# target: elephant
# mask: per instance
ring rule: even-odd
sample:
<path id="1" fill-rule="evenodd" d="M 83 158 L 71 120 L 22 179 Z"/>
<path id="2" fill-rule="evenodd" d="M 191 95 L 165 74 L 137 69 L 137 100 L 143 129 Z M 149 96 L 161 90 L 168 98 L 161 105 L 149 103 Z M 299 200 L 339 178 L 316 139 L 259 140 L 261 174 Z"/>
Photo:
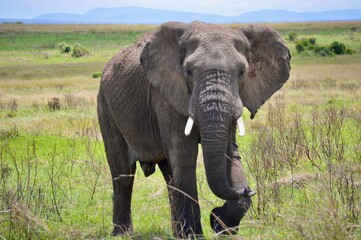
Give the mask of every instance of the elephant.
<path id="1" fill-rule="evenodd" d="M 196 21 L 191 23 L 171 22 L 164 23 L 155 30 L 138 39 L 136 43 L 120 51 L 104 66 L 97 101 L 98 119 L 112 178 L 113 190 L 113 235 L 133 234 L 133 227 L 131 215 L 131 201 L 136 164 L 138 160 L 146 178 L 154 173 L 157 165 L 161 172 L 167 185 L 169 200 L 173 235 L 178 238 L 203 236 L 197 190 L 196 161 L 200 143 L 203 153 L 206 178 L 211 191 L 218 197 L 225 200 L 224 206 L 214 208 L 210 215 L 211 226 L 215 233 L 236 234 L 240 222 L 251 205 L 251 196 L 256 193 L 249 187 L 244 169 L 241 163 L 236 142 L 237 122 L 241 133 L 245 130 L 242 119 L 243 107 L 248 108 L 252 120 L 258 110 L 289 78 L 291 56 L 287 47 L 279 34 L 271 28 L 262 26 L 250 25 L 238 29 Z"/>

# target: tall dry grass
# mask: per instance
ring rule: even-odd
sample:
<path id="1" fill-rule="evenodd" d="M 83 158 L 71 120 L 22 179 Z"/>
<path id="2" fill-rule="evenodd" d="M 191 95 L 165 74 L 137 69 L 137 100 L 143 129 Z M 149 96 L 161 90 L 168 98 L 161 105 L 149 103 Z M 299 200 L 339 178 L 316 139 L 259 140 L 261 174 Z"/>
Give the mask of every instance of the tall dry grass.
<path id="1" fill-rule="evenodd" d="M 283 231 L 288 233 L 291 239 L 356 239 L 360 236 L 361 218 L 361 169 L 359 148 L 361 143 L 359 119 L 361 115 L 360 109 L 349 109 L 332 106 L 324 108 L 315 108 L 310 112 L 286 114 L 284 99 L 278 98 L 269 104 L 266 125 L 257 126 L 257 132 L 249 147 L 241 150 L 242 155 L 247 164 L 250 177 L 255 181 L 257 192 L 251 213 L 251 217 L 261 222 L 283 228 L 278 234 Z M 272 233 L 267 233 L 264 237 L 271 237 Z"/>

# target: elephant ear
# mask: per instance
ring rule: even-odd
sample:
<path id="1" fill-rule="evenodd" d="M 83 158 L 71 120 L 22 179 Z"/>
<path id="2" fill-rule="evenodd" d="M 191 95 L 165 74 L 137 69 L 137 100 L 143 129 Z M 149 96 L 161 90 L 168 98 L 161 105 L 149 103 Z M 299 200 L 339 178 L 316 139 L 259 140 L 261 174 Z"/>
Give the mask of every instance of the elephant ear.
<path id="1" fill-rule="evenodd" d="M 181 64 L 182 60 L 182 54 L 180 44 L 180 38 L 184 33 L 187 26 L 186 24 L 177 22 L 168 22 L 161 25 L 157 31 L 152 36 L 150 40 L 146 45 L 141 53 L 140 60 L 147 77 L 152 85 L 153 86 L 160 89 L 160 93 L 163 94 L 172 107 L 182 114 L 188 117 L 188 107 L 190 96 L 189 88 L 186 80 L 184 77 Z"/>
<path id="2" fill-rule="evenodd" d="M 276 31 L 268 27 L 256 26 L 250 26 L 240 29 L 247 37 L 250 44 L 250 50 L 248 56 L 249 66 L 249 70 L 244 82 L 240 90 L 240 94 L 243 104 L 251 111 L 251 119 L 253 119 L 257 111 L 276 91 L 282 87 L 289 77 L 290 67 L 290 62 L 291 57 L 288 49 L 281 37 Z"/>

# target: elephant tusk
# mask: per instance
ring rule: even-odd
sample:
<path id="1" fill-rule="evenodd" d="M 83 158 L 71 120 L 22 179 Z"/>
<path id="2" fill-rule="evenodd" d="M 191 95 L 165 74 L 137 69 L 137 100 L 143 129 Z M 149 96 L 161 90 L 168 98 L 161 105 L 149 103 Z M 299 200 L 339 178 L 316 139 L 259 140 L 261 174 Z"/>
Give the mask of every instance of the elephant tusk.
<path id="1" fill-rule="evenodd" d="M 187 137 L 190 133 L 192 129 L 194 122 L 194 120 L 190 117 L 189 117 L 187 122 L 186 125 L 185 130 L 184 132 Z"/>
<path id="2" fill-rule="evenodd" d="M 245 128 L 244 123 L 242 117 L 239 117 L 237 121 L 237 123 L 239 131 L 239 136 L 244 136 L 245 134 Z"/>

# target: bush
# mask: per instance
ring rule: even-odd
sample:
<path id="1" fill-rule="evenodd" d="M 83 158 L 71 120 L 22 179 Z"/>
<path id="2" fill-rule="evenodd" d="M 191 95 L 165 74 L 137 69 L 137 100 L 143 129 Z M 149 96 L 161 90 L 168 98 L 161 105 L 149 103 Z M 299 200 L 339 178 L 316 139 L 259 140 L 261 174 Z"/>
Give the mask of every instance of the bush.
<path id="1" fill-rule="evenodd" d="M 296 43 L 296 49 L 298 53 L 305 51 L 305 46 L 301 43 Z"/>
<path id="2" fill-rule="evenodd" d="M 300 52 L 307 50 L 313 50 L 316 46 L 316 39 L 314 38 L 307 38 L 309 39 L 304 38 L 297 41 L 296 42 L 296 49 L 299 53 Z"/>
<path id="3" fill-rule="evenodd" d="M 340 43 L 336 41 L 332 43 L 331 42 L 330 49 L 331 51 L 338 55 L 344 54 L 346 49 L 345 45 L 342 43 Z"/>
<path id="4" fill-rule="evenodd" d="M 76 43 L 73 47 L 72 53 L 72 57 L 78 58 L 79 57 L 86 56 L 84 55 L 89 55 L 89 50 L 84 47 L 83 45 Z"/>
<path id="5" fill-rule="evenodd" d="M 58 44 L 59 50 L 60 48 L 61 53 L 70 53 L 71 51 L 71 46 L 69 45 L 65 42 L 62 42 Z"/>
<path id="6" fill-rule="evenodd" d="M 336 41 L 334 42 L 330 45 L 330 50 L 336 54 L 339 55 L 348 54 L 352 54 L 352 50 L 346 48 L 345 44 Z"/>
<path id="7" fill-rule="evenodd" d="M 336 41 L 332 43 L 328 46 L 321 46 L 317 44 L 316 43 L 316 38 L 304 38 L 297 41 L 296 42 L 296 46 L 295 46 L 298 53 L 300 53 L 304 51 L 310 51 L 318 55 L 323 56 L 329 56 L 347 54 L 351 54 L 353 53 L 351 49 L 347 49 L 345 45 L 345 44 Z"/>
<path id="8" fill-rule="evenodd" d="M 58 97 L 54 97 L 48 101 L 48 107 L 50 112 L 59 111 L 61 107 L 60 99 Z"/>
<path id="9" fill-rule="evenodd" d="M 72 46 L 66 43 L 66 42 L 62 42 L 58 44 L 58 48 L 60 49 L 61 53 L 64 53 L 71 54 L 71 56 L 76 58 L 84 56 L 89 54 L 90 53 L 88 49 L 87 49 L 82 45 L 78 43 L 77 43 Z"/>
<path id="10" fill-rule="evenodd" d="M 353 55 L 353 51 L 351 49 L 347 48 L 345 52 L 345 54 L 351 55 L 352 53 Z"/>
<path id="11" fill-rule="evenodd" d="M 335 53 L 331 51 L 329 47 L 325 46 L 317 46 L 314 50 L 315 54 L 325 57 L 326 56 L 333 56 L 334 54 Z"/>
<path id="12" fill-rule="evenodd" d="M 316 43 L 316 38 L 309 38 L 308 40 L 311 45 L 315 45 Z"/>
<path id="13" fill-rule="evenodd" d="M 99 71 L 97 72 L 96 72 L 92 74 L 92 78 L 101 78 L 102 74 L 103 73 Z"/>
<path id="14" fill-rule="evenodd" d="M 295 32 L 290 32 L 288 35 L 288 39 L 291 41 L 296 41 L 298 37 L 298 34 Z"/>

